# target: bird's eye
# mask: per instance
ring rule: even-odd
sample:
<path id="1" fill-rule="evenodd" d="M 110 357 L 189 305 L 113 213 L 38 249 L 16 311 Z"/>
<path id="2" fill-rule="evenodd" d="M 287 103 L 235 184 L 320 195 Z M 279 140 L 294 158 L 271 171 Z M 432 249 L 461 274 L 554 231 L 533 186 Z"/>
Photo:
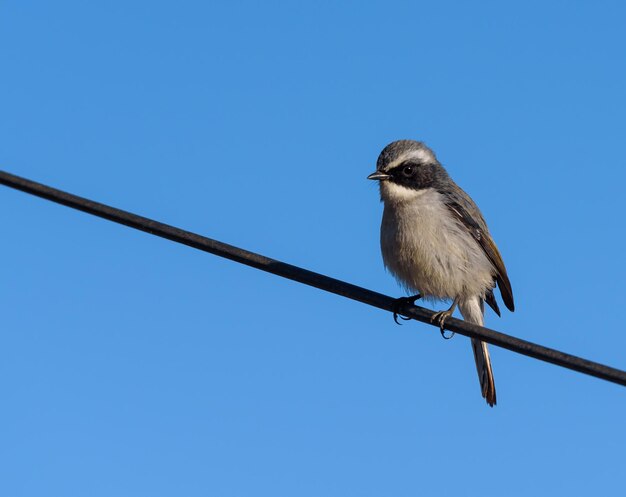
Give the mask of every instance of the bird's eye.
<path id="1" fill-rule="evenodd" d="M 416 170 L 416 168 L 415 167 L 411 165 L 406 165 L 408 166 L 404 166 L 402 170 L 402 174 L 406 177 L 410 177 L 414 175 Z"/>

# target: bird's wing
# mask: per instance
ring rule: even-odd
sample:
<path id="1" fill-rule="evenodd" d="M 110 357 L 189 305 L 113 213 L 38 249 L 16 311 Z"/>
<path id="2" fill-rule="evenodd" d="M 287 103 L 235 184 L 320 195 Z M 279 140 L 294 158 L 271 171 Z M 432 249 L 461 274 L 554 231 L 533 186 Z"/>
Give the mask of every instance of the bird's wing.
<path id="1" fill-rule="evenodd" d="M 496 300 L 493 291 L 493 289 L 489 289 L 486 293 L 485 297 L 485 301 L 499 317 L 501 314 Z M 495 285 L 495 280 L 494 282 L 494 287 Z"/>
<path id="2" fill-rule="evenodd" d="M 467 194 L 460 189 L 450 196 L 449 191 L 445 196 L 446 200 L 446 204 L 449 209 L 469 231 L 482 249 L 495 269 L 496 273 L 495 278 L 501 294 L 504 303 L 510 311 L 514 311 L 514 303 L 512 289 L 504 263 L 498 249 L 490 235 L 483 217 L 478 208 Z M 491 304 L 488 299 L 487 303 Z"/>

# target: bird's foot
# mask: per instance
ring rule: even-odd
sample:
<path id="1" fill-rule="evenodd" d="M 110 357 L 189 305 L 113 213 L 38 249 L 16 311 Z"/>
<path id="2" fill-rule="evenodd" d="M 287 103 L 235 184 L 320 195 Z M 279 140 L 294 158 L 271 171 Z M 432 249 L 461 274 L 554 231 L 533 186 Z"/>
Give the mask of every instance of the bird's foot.
<path id="1" fill-rule="evenodd" d="M 455 299 L 452 305 L 448 310 L 436 312 L 431 318 L 431 322 L 439 325 L 441 334 L 444 339 L 449 339 L 454 336 L 454 332 L 449 336 L 445 336 L 445 322 L 448 317 L 452 316 L 457 305 L 457 299 Z"/>
<path id="2" fill-rule="evenodd" d="M 393 317 L 396 324 L 401 325 L 401 324 L 398 320 L 398 316 L 403 320 L 409 320 L 412 318 L 404 317 L 399 314 L 402 308 L 406 305 L 414 305 L 417 300 L 421 298 L 420 294 L 408 297 L 401 297 L 396 299 L 393 310 Z"/>

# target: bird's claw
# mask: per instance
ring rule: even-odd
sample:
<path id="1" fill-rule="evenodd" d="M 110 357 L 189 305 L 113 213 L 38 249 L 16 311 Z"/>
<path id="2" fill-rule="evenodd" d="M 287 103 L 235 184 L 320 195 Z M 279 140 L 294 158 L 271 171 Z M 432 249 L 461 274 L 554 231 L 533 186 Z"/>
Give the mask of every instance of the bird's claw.
<path id="1" fill-rule="evenodd" d="M 401 297 L 396 299 L 393 311 L 393 318 L 397 325 L 403 324 L 398 321 L 398 317 L 401 319 L 406 321 L 411 319 L 411 318 L 400 315 L 400 311 L 403 306 L 408 305 L 414 305 L 417 300 L 421 298 L 420 294 L 408 297 Z"/>
<path id="2" fill-rule="evenodd" d="M 444 339 L 451 339 L 454 335 L 454 331 L 448 338 L 445 334 L 445 322 L 448 317 L 452 316 L 458 304 L 459 299 L 455 298 L 450 308 L 444 311 L 440 311 L 433 314 L 431 318 L 431 322 L 439 324 L 441 334 Z"/>
<path id="3" fill-rule="evenodd" d="M 452 338 L 455 334 L 453 331 L 450 336 L 446 336 L 445 331 L 445 323 L 446 319 L 452 315 L 455 309 L 449 309 L 449 310 L 437 312 L 431 318 L 431 323 L 437 323 L 440 328 L 440 332 L 442 337 L 447 340 Z"/>
<path id="4" fill-rule="evenodd" d="M 449 336 L 446 336 L 445 331 L 446 330 L 440 330 L 440 333 L 443 339 L 448 340 L 454 337 L 455 334 L 456 333 L 451 331 Z"/>
<path id="5" fill-rule="evenodd" d="M 407 321 L 411 319 L 412 318 L 405 317 L 400 315 L 396 312 L 393 313 L 393 318 L 396 324 L 400 325 L 403 324 L 399 322 L 398 319 L 399 318 L 405 321 Z"/>

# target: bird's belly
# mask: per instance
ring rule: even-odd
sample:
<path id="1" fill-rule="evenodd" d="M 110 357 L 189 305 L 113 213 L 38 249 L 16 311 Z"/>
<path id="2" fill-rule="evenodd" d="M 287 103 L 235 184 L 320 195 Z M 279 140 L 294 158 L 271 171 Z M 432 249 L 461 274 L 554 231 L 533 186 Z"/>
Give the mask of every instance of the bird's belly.
<path id="1" fill-rule="evenodd" d="M 493 286 L 493 268 L 481 248 L 472 236 L 450 213 L 447 207 L 438 199 L 438 193 L 425 191 L 418 199 L 408 203 L 385 207 L 381 229 L 381 248 L 385 265 L 401 284 L 411 291 L 415 291 L 427 297 L 452 299 L 457 297 L 484 296 L 486 290 Z"/>

